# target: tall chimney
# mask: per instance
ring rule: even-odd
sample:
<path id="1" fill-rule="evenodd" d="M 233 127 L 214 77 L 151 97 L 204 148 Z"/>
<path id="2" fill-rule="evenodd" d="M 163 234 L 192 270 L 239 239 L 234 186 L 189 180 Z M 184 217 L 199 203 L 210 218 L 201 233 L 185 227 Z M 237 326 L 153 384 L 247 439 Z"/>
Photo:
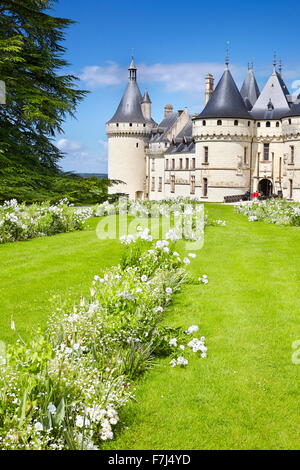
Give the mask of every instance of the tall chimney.
<path id="1" fill-rule="evenodd" d="M 214 78 L 212 74 L 207 74 L 207 75 L 205 78 L 205 105 L 207 104 L 214 90 Z"/>
<path id="2" fill-rule="evenodd" d="M 164 117 L 165 117 L 169 116 L 167 115 L 173 112 L 173 105 L 169 104 L 167 104 L 166 106 L 165 104 L 164 111 Z"/>

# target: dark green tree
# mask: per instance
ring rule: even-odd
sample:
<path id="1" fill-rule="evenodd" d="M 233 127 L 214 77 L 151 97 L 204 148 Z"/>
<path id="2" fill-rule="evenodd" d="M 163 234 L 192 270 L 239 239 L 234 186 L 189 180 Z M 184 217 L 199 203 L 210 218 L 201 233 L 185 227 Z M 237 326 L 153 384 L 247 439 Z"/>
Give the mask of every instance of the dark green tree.
<path id="1" fill-rule="evenodd" d="M 57 132 L 62 132 L 62 125 L 67 115 L 74 116 L 77 105 L 84 97 L 86 92 L 76 87 L 76 77 L 60 73 L 69 65 L 64 58 L 65 49 L 63 43 L 66 28 L 74 22 L 71 20 L 50 16 L 49 11 L 57 0 L 0 0 L 0 80 L 6 81 L 7 97 L 7 106 L 0 105 L 0 168 L 13 161 L 17 164 L 25 164 L 34 170 L 41 166 L 53 171 L 58 168 L 58 161 L 63 155 L 53 143 L 53 138 Z"/>

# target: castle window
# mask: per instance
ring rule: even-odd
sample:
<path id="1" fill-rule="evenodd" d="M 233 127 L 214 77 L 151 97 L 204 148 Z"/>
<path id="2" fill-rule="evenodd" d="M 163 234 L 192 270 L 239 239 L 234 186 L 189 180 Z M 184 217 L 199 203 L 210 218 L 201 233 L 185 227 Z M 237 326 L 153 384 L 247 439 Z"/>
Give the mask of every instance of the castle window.
<path id="1" fill-rule="evenodd" d="M 293 164 L 294 164 L 295 151 L 295 147 L 294 146 L 290 146 L 290 163 Z"/>
<path id="2" fill-rule="evenodd" d="M 168 143 L 166 141 L 165 143 L 165 148 L 169 147 L 168 146 Z"/>
<path id="3" fill-rule="evenodd" d="M 248 127 L 250 127 L 251 122 L 249 120 L 248 123 Z"/>
<path id="4" fill-rule="evenodd" d="M 259 121 L 257 124 L 257 127 L 261 127 L 261 123 Z"/>
<path id="5" fill-rule="evenodd" d="M 170 160 L 166 159 L 165 168 L 167 170 L 169 170 L 169 161 Z"/>
<path id="6" fill-rule="evenodd" d="M 162 192 L 162 177 L 159 177 L 159 181 L 158 192 Z"/>
<path id="7" fill-rule="evenodd" d="M 116 127 L 119 127 L 119 123 L 116 123 Z"/>
<path id="8" fill-rule="evenodd" d="M 191 176 L 190 187 L 190 194 L 195 194 L 195 176 L 193 175 Z"/>
<path id="9" fill-rule="evenodd" d="M 278 122 L 276 122 L 276 126 L 277 128 L 280 127 L 280 123 Z"/>
<path id="10" fill-rule="evenodd" d="M 179 160 L 179 169 L 182 170 L 183 168 L 183 160 L 181 157 Z"/>
<path id="11" fill-rule="evenodd" d="M 172 159 L 172 170 L 175 170 L 175 159 Z"/>
<path id="12" fill-rule="evenodd" d="M 152 177 L 151 182 L 151 191 L 155 191 L 155 177 Z"/>
<path id="13" fill-rule="evenodd" d="M 269 127 L 267 128 L 271 127 L 271 125 L 270 121 L 267 121 L 266 123 L 266 127 Z"/>
<path id="14" fill-rule="evenodd" d="M 247 162 L 247 153 L 248 149 L 246 146 L 244 149 L 244 163 L 246 166 Z"/>
<path id="15" fill-rule="evenodd" d="M 207 146 L 205 146 L 204 149 L 204 163 L 206 164 L 208 163 L 209 151 Z"/>
<path id="16" fill-rule="evenodd" d="M 222 126 L 222 120 L 218 120 L 217 123 L 218 126 Z"/>
<path id="17" fill-rule="evenodd" d="M 140 147 L 139 146 L 138 142 L 137 144 L 136 142 L 136 148 Z"/>
<path id="18" fill-rule="evenodd" d="M 144 122 L 143 127 L 146 127 L 146 124 Z"/>
<path id="19" fill-rule="evenodd" d="M 202 189 L 202 195 L 203 197 L 207 197 L 208 191 L 208 180 L 207 178 L 203 178 Z"/>
<path id="20" fill-rule="evenodd" d="M 189 160 L 190 159 L 186 158 L 186 169 L 189 169 Z"/>
<path id="21" fill-rule="evenodd" d="M 170 189 L 171 193 L 175 193 L 175 175 L 171 175 L 171 187 Z"/>
<path id="22" fill-rule="evenodd" d="M 132 123 L 129 123 L 129 126 L 132 127 Z"/>
<path id="23" fill-rule="evenodd" d="M 155 169 L 155 160 L 156 159 L 152 158 L 152 171 L 156 170 Z"/>
<path id="24" fill-rule="evenodd" d="M 195 159 L 196 158 L 192 158 L 192 169 L 195 169 L 196 164 Z"/>
<path id="25" fill-rule="evenodd" d="M 290 118 L 288 121 L 289 125 L 291 125 L 292 121 Z"/>
<path id="26" fill-rule="evenodd" d="M 268 161 L 269 159 L 270 145 L 269 143 L 265 143 L 264 146 L 264 161 Z"/>
<path id="27" fill-rule="evenodd" d="M 292 199 L 293 197 L 293 181 L 291 178 L 289 181 L 289 199 Z"/>
<path id="28" fill-rule="evenodd" d="M 239 125 L 239 121 L 237 120 L 234 121 L 234 126 L 238 126 Z"/>
<path id="29" fill-rule="evenodd" d="M 206 121 L 204 119 L 202 122 L 203 127 L 204 126 L 206 126 Z"/>

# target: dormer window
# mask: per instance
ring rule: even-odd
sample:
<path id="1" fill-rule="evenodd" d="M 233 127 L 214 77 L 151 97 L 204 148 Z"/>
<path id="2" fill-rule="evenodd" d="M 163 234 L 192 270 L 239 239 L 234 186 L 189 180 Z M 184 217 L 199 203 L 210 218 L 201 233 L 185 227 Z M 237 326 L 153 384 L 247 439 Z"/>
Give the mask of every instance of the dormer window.
<path id="1" fill-rule="evenodd" d="M 217 123 L 218 126 L 222 126 L 222 120 L 218 120 Z"/>

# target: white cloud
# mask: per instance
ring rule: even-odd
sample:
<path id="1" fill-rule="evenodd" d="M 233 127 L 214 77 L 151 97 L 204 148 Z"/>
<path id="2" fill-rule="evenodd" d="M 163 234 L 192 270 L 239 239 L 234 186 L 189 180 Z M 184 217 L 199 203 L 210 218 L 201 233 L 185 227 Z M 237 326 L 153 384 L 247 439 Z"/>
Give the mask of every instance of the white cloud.
<path id="1" fill-rule="evenodd" d="M 151 65 L 143 64 L 138 65 L 138 79 L 140 83 L 162 83 L 167 92 L 198 92 L 204 89 L 204 78 L 207 73 L 213 73 L 218 79 L 224 70 L 224 64 L 209 62 L 196 62 L 192 63 L 186 63 L 164 64 L 159 63 Z M 126 68 L 120 66 L 116 63 L 108 61 L 107 65 L 101 66 L 88 66 L 84 68 L 80 77 L 90 88 L 97 88 L 121 84 L 126 82 L 128 72 Z M 237 80 L 245 75 L 245 67 L 240 67 L 232 65 L 231 70 Z"/>
<path id="2" fill-rule="evenodd" d="M 66 152 L 78 152 L 83 150 L 84 149 L 84 145 L 82 143 L 63 138 L 63 139 L 58 140 L 56 143 L 56 145 L 61 151 Z"/>

